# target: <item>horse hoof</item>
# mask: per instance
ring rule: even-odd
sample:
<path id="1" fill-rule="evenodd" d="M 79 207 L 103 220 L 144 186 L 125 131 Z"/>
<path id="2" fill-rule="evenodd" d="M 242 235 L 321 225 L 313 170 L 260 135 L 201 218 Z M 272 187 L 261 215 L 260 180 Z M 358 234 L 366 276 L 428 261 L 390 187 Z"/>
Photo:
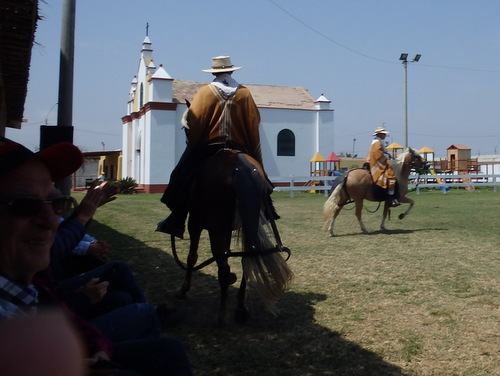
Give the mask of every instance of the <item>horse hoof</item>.
<path id="1" fill-rule="evenodd" d="M 235 273 L 230 273 L 228 281 L 230 286 L 231 285 L 233 284 L 237 281 L 237 277 Z"/>
<path id="2" fill-rule="evenodd" d="M 401 221 L 405 216 L 402 212 L 398 217 Z"/>
<path id="3" fill-rule="evenodd" d="M 234 319 L 237 324 L 243 324 L 247 322 L 250 316 L 248 310 L 245 308 L 237 308 L 235 311 Z"/>

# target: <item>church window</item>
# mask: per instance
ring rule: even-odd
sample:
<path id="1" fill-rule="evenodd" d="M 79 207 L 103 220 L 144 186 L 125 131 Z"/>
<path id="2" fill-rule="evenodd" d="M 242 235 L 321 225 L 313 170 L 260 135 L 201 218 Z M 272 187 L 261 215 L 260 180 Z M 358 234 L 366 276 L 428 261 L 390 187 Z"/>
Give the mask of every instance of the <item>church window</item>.
<path id="1" fill-rule="evenodd" d="M 142 108 L 143 106 L 143 83 L 141 83 L 140 88 L 140 103 L 139 107 Z"/>
<path id="2" fill-rule="evenodd" d="M 295 135 L 291 130 L 287 129 L 283 129 L 278 133 L 277 140 L 277 156 L 295 156 Z"/>

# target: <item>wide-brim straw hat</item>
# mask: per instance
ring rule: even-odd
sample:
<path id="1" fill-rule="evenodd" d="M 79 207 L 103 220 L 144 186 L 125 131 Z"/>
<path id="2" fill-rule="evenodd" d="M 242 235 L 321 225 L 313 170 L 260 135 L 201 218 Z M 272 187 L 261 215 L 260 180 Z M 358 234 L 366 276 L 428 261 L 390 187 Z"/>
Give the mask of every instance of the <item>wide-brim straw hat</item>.
<path id="1" fill-rule="evenodd" d="M 213 73 L 217 73 L 232 72 L 240 69 L 244 67 L 236 67 L 232 64 L 230 56 L 218 56 L 212 58 L 212 67 L 209 69 L 202 69 L 203 72 Z"/>
<path id="2" fill-rule="evenodd" d="M 374 136 L 376 136 L 378 134 L 384 134 L 388 135 L 390 133 L 383 127 L 377 127 L 374 132 L 373 135 Z"/>

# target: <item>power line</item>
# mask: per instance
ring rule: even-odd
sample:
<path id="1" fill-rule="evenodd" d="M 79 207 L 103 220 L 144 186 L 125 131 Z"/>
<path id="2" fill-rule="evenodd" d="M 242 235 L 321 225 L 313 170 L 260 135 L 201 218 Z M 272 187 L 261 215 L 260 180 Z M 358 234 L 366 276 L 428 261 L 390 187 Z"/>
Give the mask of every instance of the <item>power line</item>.
<path id="1" fill-rule="evenodd" d="M 276 4 L 274 0 L 270 0 L 268 1 L 284 13 L 296 21 L 316 34 L 340 47 L 349 51 L 353 53 L 364 57 L 373 60 L 384 63 L 393 64 L 399 64 L 399 62 L 387 60 L 375 57 L 369 55 L 354 49 L 346 45 L 335 40 L 329 36 L 321 32 L 308 24 L 281 6 Z M 444 66 L 425 64 L 419 64 L 420 67 L 426 67 L 442 69 L 457 70 L 470 71 L 492 73 L 500 73 L 500 70 L 495 70 L 475 68 Z"/>
<path id="2" fill-rule="evenodd" d="M 304 26 L 325 39 L 353 53 L 357 54 L 366 58 L 381 62 L 393 64 L 397 64 L 396 62 L 380 59 L 366 54 L 349 47 L 343 44 L 324 34 L 306 23 L 282 7 L 277 4 L 272 0 L 269 0 L 271 3 L 283 12 Z"/>
<path id="3" fill-rule="evenodd" d="M 121 135 L 119 134 L 115 134 L 100 132 L 87 130 L 85 129 L 79 129 L 81 128 L 74 127 L 74 130 L 80 132 L 96 134 L 112 136 L 117 136 L 121 137 Z"/>
<path id="4" fill-rule="evenodd" d="M 96 134 L 103 135 L 112 136 L 121 137 L 121 134 L 114 134 L 102 132 L 87 130 L 88 129 L 83 129 L 76 127 L 74 127 L 74 130 L 80 132 Z M 23 123 L 23 128 L 26 127 L 35 126 L 39 126 L 43 124 L 43 122 L 39 121 L 35 122 Z M 47 125 L 49 124 L 44 124 Z"/>

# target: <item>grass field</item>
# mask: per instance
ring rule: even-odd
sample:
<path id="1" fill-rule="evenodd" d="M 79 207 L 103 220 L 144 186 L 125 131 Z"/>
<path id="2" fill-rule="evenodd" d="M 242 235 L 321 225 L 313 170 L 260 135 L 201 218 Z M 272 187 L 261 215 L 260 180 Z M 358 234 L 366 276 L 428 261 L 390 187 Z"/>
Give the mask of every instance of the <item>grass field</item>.
<path id="1" fill-rule="evenodd" d="M 190 306 L 190 316 L 185 323 L 166 334 L 180 338 L 187 344 L 195 375 L 276 375 L 280 376 L 333 375 L 500 375 L 500 237 L 499 232 L 500 192 L 454 190 L 444 194 L 438 191 L 424 191 L 419 195 L 409 194 L 417 202 L 409 216 L 401 221 L 396 217 L 405 207 L 395 208 L 386 233 L 378 231 L 382 212 L 362 214 L 370 235 L 362 234 L 352 211 L 342 211 L 336 223 L 336 237 L 331 238 L 323 228 L 322 209 L 325 198 L 322 194 L 299 193 L 292 199 L 287 192 L 276 192 L 273 196 L 281 218 L 278 223 L 284 244 L 293 251 L 290 261 L 295 277 L 290 289 L 279 302 L 280 318 L 270 315 L 250 291 L 249 304 L 251 319 L 243 327 L 230 322 L 223 330 L 214 326 L 217 309 L 218 289 L 215 266 L 211 265 L 194 275 L 193 286 L 187 301 L 176 301 L 173 296 L 182 283 L 183 273 L 173 260 L 167 235 L 154 232 L 156 223 L 169 213 L 159 202 L 159 195 L 124 195 L 100 209 L 90 229 L 91 234 L 113 243 L 113 257 L 130 263 L 151 302 Z M 210 256 L 206 240 L 200 250 L 202 260 Z M 178 242 L 181 253 L 186 254 L 188 240 Z M 240 276 L 239 260 L 232 259 L 233 270 Z M 232 287 L 230 304 L 234 306 L 236 289 Z M 369 209 L 376 209 L 375 203 L 366 203 Z"/>

